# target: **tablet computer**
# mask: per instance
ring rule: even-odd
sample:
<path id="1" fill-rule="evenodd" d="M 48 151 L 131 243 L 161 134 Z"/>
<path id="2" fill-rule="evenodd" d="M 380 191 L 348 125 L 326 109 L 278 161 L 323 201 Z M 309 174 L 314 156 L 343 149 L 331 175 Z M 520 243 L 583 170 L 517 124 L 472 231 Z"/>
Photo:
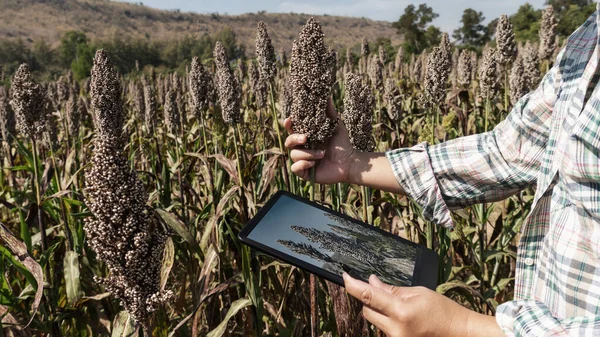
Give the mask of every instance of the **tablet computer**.
<path id="1" fill-rule="evenodd" d="M 343 286 L 342 273 L 346 272 L 355 278 L 368 282 L 368 277 L 373 273 L 386 283 L 397 286 L 424 286 L 433 290 L 437 287 L 438 257 L 435 252 L 424 247 L 357 220 L 318 204 L 284 191 L 278 191 L 249 223 L 240 232 L 239 237 L 242 242 L 267 254 L 315 274 L 339 285 Z"/>

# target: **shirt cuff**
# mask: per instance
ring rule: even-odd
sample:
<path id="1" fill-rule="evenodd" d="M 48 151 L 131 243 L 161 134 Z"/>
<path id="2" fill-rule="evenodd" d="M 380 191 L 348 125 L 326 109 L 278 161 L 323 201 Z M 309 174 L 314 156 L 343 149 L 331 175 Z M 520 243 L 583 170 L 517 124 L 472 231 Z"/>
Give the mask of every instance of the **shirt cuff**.
<path id="1" fill-rule="evenodd" d="M 447 228 L 453 228 L 454 224 L 447 204 L 443 197 L 439 184 L 435 176 L 428 151 L 429 147 L 428 143 L 421 143 L 413 147 L 397 149 L 386 152 L 386 156 L 391 165 L 397 181 L 407 194 L 411 198 L 423 208 L 423 215 L 426 220 L 436 223 Z"/>
<path id="2" fill-rule="evenodd" d="M 496 312 L 496 321 L 507 337 L 538 336 L 570 336 L 559 320 L 553 317 L 546 305 L 541 302 L 533 300 L 517 300 L 504 303 L 498 306 Z"/>

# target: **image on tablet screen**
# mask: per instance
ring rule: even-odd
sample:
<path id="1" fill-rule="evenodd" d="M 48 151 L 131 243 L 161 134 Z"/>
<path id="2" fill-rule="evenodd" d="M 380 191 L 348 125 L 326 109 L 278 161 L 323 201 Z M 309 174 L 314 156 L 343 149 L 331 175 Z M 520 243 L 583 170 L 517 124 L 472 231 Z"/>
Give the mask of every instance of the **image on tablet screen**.
<path id="1" fill-rule="evenodd" d="M 384 282 L 397 286 L 411 285 L 417 253 L 417 248 L 360 225 L 283 195 L 277 201 L 251 232 L 248 237 L 253 240 L 276 249 L 312 265 L 340 275 L 345 271 L 355 277 L 366 281 L 371 274 L 375 274 Z"/>

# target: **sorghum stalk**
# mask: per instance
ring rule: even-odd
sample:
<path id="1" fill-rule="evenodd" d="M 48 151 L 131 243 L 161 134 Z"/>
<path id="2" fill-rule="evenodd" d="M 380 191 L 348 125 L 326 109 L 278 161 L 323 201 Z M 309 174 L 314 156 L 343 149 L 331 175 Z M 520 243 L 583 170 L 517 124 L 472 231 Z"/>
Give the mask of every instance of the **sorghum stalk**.
<path id="1" fill-rule="evenodd" d="M 313 149 L 320 144 L 326 143 L 333 134 L 337 122 L 330 119 L 326 114 L 331 88 L 335 80 L 335 69 L 336 55 L 325 45 L 323 32 L 319 23 L 311 17 L 301 31 L 299 37 L 293 44 L 290 71 L 290 82 L 293 95 L 291 116 L 295 133 L 306 134 L 308 140 L 306 146 Z M 315 276 L 311 274 L 310 279 L 311 325 L 311 337 L 318 337 L 317 287 Z M 311 199 L 314 199 L 314 165 L 311 169 Z"/>
<path id="2" fill-rule="evenodd" d="M 374 147 L 374 142 L 372 138 L 372 124 L 371 124 L 375 100 L 369 87 L 363 84 L 360 76 L 350 73 L 346 75 L 345 83 L 344 108 L 342 115 L 343 121 L 347 128 L 352 146 L 359 151 L 366 152 L 372 152 Z M 370 191 L 365 185 L 362 189 L 363 205 L 363 218 L 365 222 L 372 223 L 368 211 L 370 200 Z"/>

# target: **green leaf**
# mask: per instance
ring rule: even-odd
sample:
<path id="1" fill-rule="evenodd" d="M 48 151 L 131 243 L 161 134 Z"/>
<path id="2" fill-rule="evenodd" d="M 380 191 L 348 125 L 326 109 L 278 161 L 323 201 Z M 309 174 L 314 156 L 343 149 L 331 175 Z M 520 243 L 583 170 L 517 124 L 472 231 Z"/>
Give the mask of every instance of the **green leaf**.
<path id="1" fill-rule="evenodd" d="M 66 251 L 64 259 L 64 272 L 66 293 L 69 303 L 74 304 L 83 296 L 80 283 L 80 272 L 79 267 L 78 254 L 74 251 Z"/>
<path id="2" fill-rule="evenodd" d="M 134 337 L 136 329 L 134 321 L 130 316 L 127 311 L 122 311 L 118 313 L 113 322 L 112 332 L 111 337 Z"/>
<path id="3" fill-rule="evenodd" d="M 223 321 L 213 330 L 208 333 L 205 337 L 220 337 L 225 333 L 228 322 L 238 311 L 248 306 L 252 303 L 250 299 L 243 298 L 245 299 L 239 299 L 233 302 L 231 306 L 225 316 Z"/>
<path id="4" fill-rule="evenodd" d="M 27 270 L 29 275 L 24 273 L 29 283 L 37 287 L 35 298 L 31 306 L 32 311 L 32 315 L 29 321 L 26 325 L 25 328 L 29 326 L 35 316 L 42 298 L 44 280 L 42 268 L 28 253 L 26 245 L 14 236 L 6 226 L 0 222 L 0 237 L 4 242 L 8 248 L 12 251 L 13 255 L 12 261 L 18 260 Z M 4 248 L 1 245 L 0 248 Z"/>
<path id="5" fill-rule="evenodd" d="M 198 247 L 195 239 L 192 235 L 188 230 L 184 224 L 167 211 L 160 209 L 155 209 L 156 212 L 163 221 L 166 224 L 170 227 L 181 237 L 193 247 Z"/>
<path id="6" fill-rule="evenodd" d="M 170 271 L 173 267 L 175 255 L 174 250 L 174 245 L 172 240 L 169 236 L 166 241 L 163 254 L 163 258 L 161 267 L 160 280 L 160 290 L 164 290 L 167 282 Z"/>

